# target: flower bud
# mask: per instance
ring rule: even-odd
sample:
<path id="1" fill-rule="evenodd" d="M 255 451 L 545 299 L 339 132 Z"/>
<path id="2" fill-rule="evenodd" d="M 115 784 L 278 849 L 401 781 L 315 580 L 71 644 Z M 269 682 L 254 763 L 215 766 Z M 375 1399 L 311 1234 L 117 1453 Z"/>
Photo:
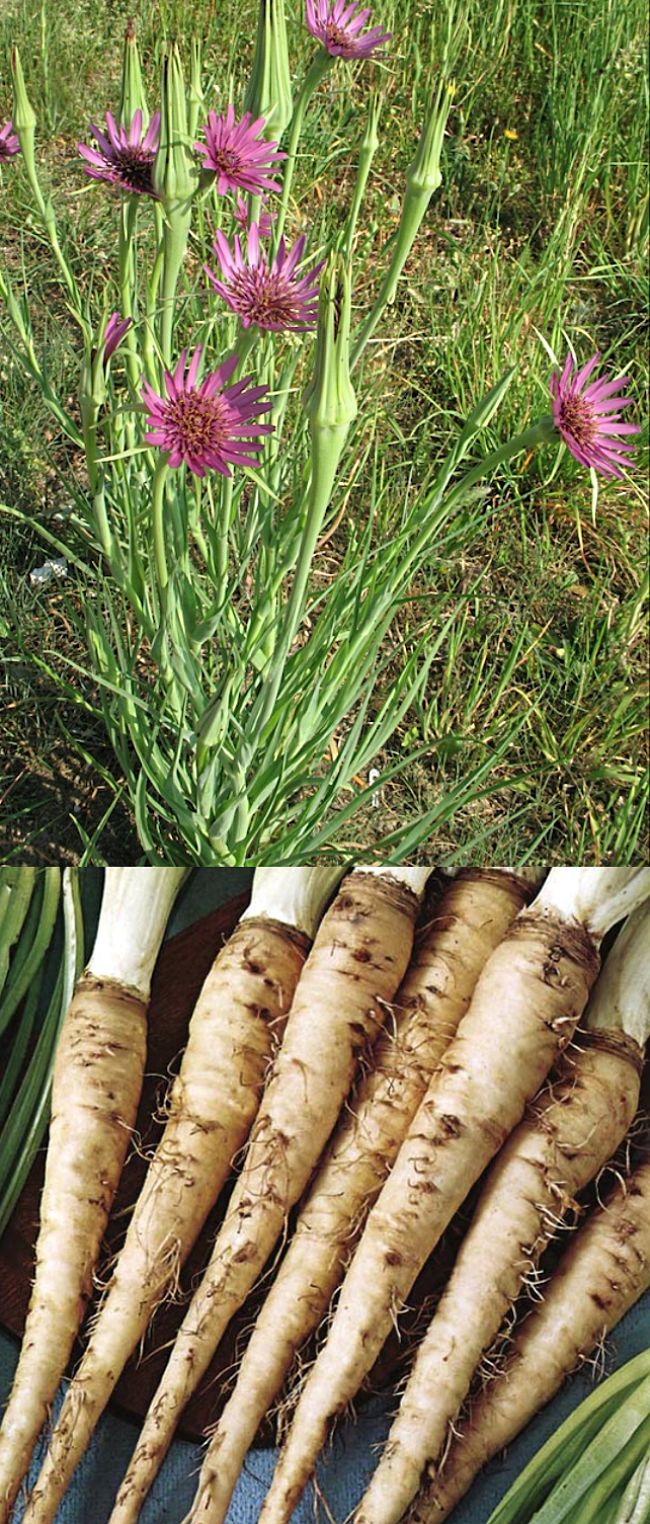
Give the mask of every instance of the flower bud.
<path id="1" fill-rule="evenodd" d="M 36 116 L 27 94 L 18 47 L 13 47 L 11 63 L 14 87 L 13 125 L 15 133 L 19 140 L 22 153 L 30 178 L 35 175 L 34 143 L 35 139 Z"/>
<path id="2" fill-rule="evenodd" d="M 291 120 L 293 108 L 284 6 L 284 0 L 260 0 L 256 41 L 252 71 L 245 98 L 244 109 L 252 114 L 253 119 L 264 118 L 266 136 L 279 140 Z"/>
<path id="3" fill-rule="evenodd" d="M 446 81 L 441 84 L 420 138 L 415 156 L 406 174 L 406 188 L 396 243 L 396 255 L 400 263 L 400 273 L 412 246 L 432 195 L 441 185 L 440 159 L 444 134 L 453 95 L 453 86 Z"/>
<path id="4" fill-rule="evenodd" d="M 178 46 L 174 44 L 164 50 L 162 67 L 160 143 L 153 167 L 153 187 L 156 195 L 164 205 L 167 212 L 189 213 L 191 201 L 197 186 L 197 173 L 190 146 L 185 85 Z"/>
<path id="5" fill-rule="evenodd" d="M 454 85 L 448 81 L 443 81 L 438 90 L 437 96 L 432 103 L 431 111 L 420 138 L 415 156 L 407 172 L 407 195 L 430 197 L 440 186 L 442 178 L 440 168 L 441 152 L 445 129 L 454 93 Z"/>
<path id="6" fill-rule="evenodd" d="M 351 300 L 351 282 L 349 265 L 341 253 L 334 250 L 321 281 L 314 373 L 303 395 L 303 406 L 309 418 L 312 437 L 316 429 L 332 431 L 334 435 L 341 435 L 339 451 L 342 447 L 350 425 L 357 413 L 357 402 L 350 377 L 349 358 L 349 343 Z"/>
<path id="7" fill-rule="evenodd" d="M 129 127 L 137 110 L 142 113 L 142 128 L 145 132 L 150 118 L 145 94 L 139 54 L 133 22 L 129 19 L 126 30 L 123 59 L 122 84 L 118 121 L 124 126 Z"/>

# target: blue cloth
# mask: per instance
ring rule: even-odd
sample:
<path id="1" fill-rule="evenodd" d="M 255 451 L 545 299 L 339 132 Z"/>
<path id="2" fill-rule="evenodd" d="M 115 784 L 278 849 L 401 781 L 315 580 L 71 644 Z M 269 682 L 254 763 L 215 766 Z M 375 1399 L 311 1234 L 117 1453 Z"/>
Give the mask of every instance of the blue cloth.
<path id="1" fill-rule="evenodd" d="M 57 1514 L 57 1524 L 106 1524 L 117 1489 L 137 1440 L 136 1425 L 108 1411 L 103 1417 L 89 1449 Z M 506 1459 L 492 1462 L 454 1513 L 454 1524 L 483 1524 L 520 1470 L 570 1412 L 592 1389 L 593 1380 L 588 1370 L 572 1378 L 555 1400 L 545 1409 L 511 1447 Z M 355 1424 L 344 1425 L 319 1470 L 319 1483 L 334 1519 L 341 1524 L 360 1498 L 375 1466 L 375 1447 L 384 1440 L 390 1423 L 386 1411 L 375 1403 L 374 1409 L 362 1411 Z M 179 1440 L 174 1443 L 141 1514 L 141 1524 L 180 1524 L 192 1504 L 201 1457 L 201 1447 Z M 251 1451 L 228 1513 L 228 1524 L 257 1524 L 260 1507 L 271 1477 L 276 1457 L 272 1451 Z M 610 1338 L 607 1371 L 611 1371 L 650 1345 L 650 1297 L 646 1296 L 624 1319 Z M 17 1343 L 4 1334 L 0 1336 L 0 1392 L 7 1394 L 17 1359 Z M 294 1524 L 314 1524 L 313 1494 L 310 1487 L 294 1514 Z M 38 1455 L 29 1478 L 34 1482 L 40 1463 Z M 327 1515 L 323 1509 L 318 1516 L 326 1524 Z"/>

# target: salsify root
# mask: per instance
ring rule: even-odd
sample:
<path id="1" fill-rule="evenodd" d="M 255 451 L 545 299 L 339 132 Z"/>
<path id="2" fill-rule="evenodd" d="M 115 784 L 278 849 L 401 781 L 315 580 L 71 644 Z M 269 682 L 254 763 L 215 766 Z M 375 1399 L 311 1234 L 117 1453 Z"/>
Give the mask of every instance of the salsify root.
<path id="1" fill-rule="evenodd" d="M 35 1277 L 17 1370 L 0 1432 L 0 1520 L 7 1521 L 36 1442 L 69 1359 L 91 1292 L 100 1247 L 136 1118 L 144 1070 L 151 975 L 171 907 L 185 875 L 184 870 L 153 868 L 107 869 L 99 925 L 89 967 L 79 981 L 61 1029 L 53 1075 L 51 1120 L 36 1255 Z M 128 934 L 120 941 L 120 927 L 128 923 Z"/>
<path id="2" fill-rule="evenodd" d="M 462 870 L 425 909 L 411 963 L 393 1003 L 393 1015 L 373 1050 L 373 1064 L 340 1122 L 297 1221 L 294 1234 L 275 1281 L 263 1305 L 238 1371 L 236 1385 L 213 1435 L 204 1460 L 191 1516 L 194 1524 L 222 1524 L 249 1446 L 263 1417 L 279 1393 L 297 1351 L 322 1318 L 363 1227 L 364 1220 L 383 1183 L 435 1067 L 459 1025 L 482 967 L 543 875 L 528 875 L 529 882 L 506 870 Z"/>
<path id="3" fill-rule="evenodd" d="M 111 1524 L 123 1524 L 138 1517 L 142 1502 L 165 1456 L 183 1408 L 200 1381 L 234 1313 L 241 1306 L 285 1230 L 287 1214 L 302 1193 L 335 1124 L 361 1055 L 376 1039 L 387 1017 L 388 1009 L 408 965 L 421 893 L 431 870 L 423 869 L 353 870 L 323 920 L 297 988 L 281 1048 L 273 1066 L 248 1145 L 244 1165 L 202 1281 L 184 1319 L 111 1515 Z"/>
<path id="4" fill-rule="evenodd" d="M 483 1187 L 473 1219 L 429 1329 L 421 1343 L 385 1450 L 355 1517 L 356 1524 L 397 1524 L 427 1478 L 434 1474 L 450 1428 L 464 1400 L 483 1355 L 490 1348 L 530 1273 L 534 1276 L 541 1255 L 568 1210 L 575 1207 L 575 1197 L 610 1159 L 627 1133 L 638 1105 L 644 1048 L 631 1031 L 644 1040 L 650 1028 L 650 981 L 646 970 L 650 911 L 645 905 L 631 917 L 601 975 L 588 1008 L 585 1027 L 503 1147 Z"/>
<path id="5" fill-rule="evenodd" d="M 644 1162 L 626 1179 L 620 1179 L 604 1206 L 596 1208 L 574 1236 L 547 1288 L 542 1301 L 527 1315 L 512 1343 L 504 1370 L 472 1401 L 468 1418 L 450 1444 L 441 1472 L 422 1489 L 408 1516 L 409 1524 L 440 1524 L 449 1517 L 482 1467 L 512 1441 L 559 1389 L 567 1376 L 594 1350 L 650 1285 L 650 1162 Z"/>
<path id="6" fill-rule="evenodd" d="M 259 1104 L 265 1074 L 275 1045 L 279 1040 L 317 922 L 338 873 L 315 868 L 262 870 L 255 876 L 252 903 L 216 959 L 205 981 L 193 1013 L 180 1070 L 171 1088 L 167 1123 L 133 1213 L 124 1244 L 97 1315 L 83 1359 L 71 1383 L 24 1518 L 42 1524 L 51 1519 L 127 1361 L 144 1334 L 158 1304 L 167 1294 L 220 1192 L 235 1156 L 245 1141 Z"/>
<path id="7" fill-rule="evenodd" d="M 599 945 L 606 929 L 650 893 L 650 872 L 642 869 L 553 869 L 532 906 L 520 913 L 482 971 L 467 1013 L 443 1057 L 398 1154 L 392 1172 L 372 1210 L 345 1279 L 328 1338 L 305 1385 L 258 1524 L 287 1524 L 326 1440 L 330 1424 L 354 1396 L 380 1352 L 423 1265 L 472 1186 L 523 1115 L 523 1110 L 572 1036 L 599 967 Z"/>

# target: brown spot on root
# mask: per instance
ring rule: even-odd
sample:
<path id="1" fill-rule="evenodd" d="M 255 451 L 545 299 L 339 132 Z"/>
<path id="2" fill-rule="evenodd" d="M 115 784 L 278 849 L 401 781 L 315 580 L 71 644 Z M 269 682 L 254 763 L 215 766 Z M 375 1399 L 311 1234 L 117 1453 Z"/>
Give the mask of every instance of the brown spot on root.
<path id="1" fill-rule="evenodd" d="M 608 1310 L 609 1302 L 596 1292 L 590 1290 L 589 1294 L 590 1298 L 599 1309 L 605 1312 Z"/>

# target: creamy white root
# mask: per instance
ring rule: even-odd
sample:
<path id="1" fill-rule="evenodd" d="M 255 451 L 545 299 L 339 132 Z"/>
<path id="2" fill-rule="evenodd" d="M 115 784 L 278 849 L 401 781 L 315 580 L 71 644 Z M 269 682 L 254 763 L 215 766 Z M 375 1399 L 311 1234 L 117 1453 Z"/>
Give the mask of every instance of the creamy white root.
<path id="1" fill-rule="evenodd" d="M 409 968 L 394 1001 L 392 1018 L 373 1050 L 373 1065 L 346 1108 L 300 1213 L 293 1236 L 274 1283 L 262 1307 L 238 1372 L 237 1382 L 206 1452 L 191 1516 L 192 1524 L 223 1524 L 235 1485 L 258 1427 L 282 1387 L 297 1350 L 318 1325 L 343 1274 L 371 1206 L 379 1192 L 433 1072 L 466 1011 L 480 971 L 529 896 L 529 887 L 516 874 L 498 870 L 462 870 L 427 901 Z"/>
<path id="2" fill-rule="evenodd" d="M 345 1279 L 327 1340 L 305 1384 L 258 1524 L 287 1524 L 329 1433 L 331 1421 L 352 1400 L 381 1350 L 425 1262 L 472 1185 L 522 1117 L 525 1108 L 574 1032 L 598 969 L 598 947 L 606 929 L 650 895 L 650 871 L 638 869 L 553 869 L 530 908 L 522 911 L 481 975 L 468 1011 L 417 1112 L 388 1179 L 371 1212 Z"/>
<path id="3" fill-rule="evenodd" d="M 643 1045 L 650 1031 L 650 979 L 648 971 L 649 904 L 634 913 L 619 936 L 592 993 L 579 1035 L 502 1149 L 490 1171 L 448 1283 L 419 1349 L 382 1457 L 355 1517 L 356 1524 L 397 1524 L 418 1492 L 436 1473 L 479 1364 L 505 1326 L 526 1276 L 534 1277 L 541 1255 L 577 1195 L 616 1152 L 630 1126 L 638 1106 Z"/>
<path id="4" fill-rule="evenodd" d="M 350 872 L 323 920 L 298 986 L 282 1045 L 272 1070 L 250 1139 L 244 1165 L 206 1271 L 183 1322 L 113 1510 L 111 1524 L 124 1524 L 137 1518 L 143 1500 L 161 1464 L 185 1404 L 198 1385 L 230 1321 L 262 1271 L 285 1229 L 287 1214 L 307 1185 L 350 1089 L 360 1056 L 367 1054 L 387 1019 L 390 1004 L 405 972 L 411 951 L 420 895 L 391 874 L 371 874 L 362 869 Z"/>
<path id="5" fill-rule="evenodd" d="M 186 873 L 185 869 L 106 869 L 98 931 L 88 968 L 79 981 L 61 1029 L 53 1072 L 52 1108 L 34 1282 L 15 1379 L 0 1430 L 0 1521 L 7 1520 L 51 1403 L 67 1365 L 89 1299 L 100 1246 L 137 1113 L 146 1056 L 147 1014 L 151 977 L 172 905 Z"/>
<path id="6" fill-rule="evenodd" d="M 594 1210 L 572 1239 L 541 1300 L 517 1328 L 503 1371 L 472 1400 L 469 1416 L 453 1439 L 440 1474 L 422 1489 L 408 1516 L 409 1524 L 439 1524 L 453 1516 L 455 1508 L 483 1466 L 511 1442 L 541 1408 L 555 1395 L 568 1375 L 592 1352 L 650 1286 L 650 1163 L 644 1163 L 626 1179 L 621 1178 L 603 1206 Z"/>
<path id="7" fill-rule="evenodd" d="M 227 1177 L 233 1158 L 244 1144 L 256 1112 L 274 1045 L 278 1045 L 315 928 L 342 870 L 313 868 L 294 870 L 271 868 L 256 872 L 250 905 L 217 957 L 205 981 L 193 1014 L 181 1066 L 169 1096 L 168 1120 L 131 1219 L 126 1239 L 97 1315 L 84 1357 L 73 1379 L 24 1519 L 53 1520 L 60 1500 L 127 1361 L 142 1338 L 158 1303 L 169 1293 Z"/>

